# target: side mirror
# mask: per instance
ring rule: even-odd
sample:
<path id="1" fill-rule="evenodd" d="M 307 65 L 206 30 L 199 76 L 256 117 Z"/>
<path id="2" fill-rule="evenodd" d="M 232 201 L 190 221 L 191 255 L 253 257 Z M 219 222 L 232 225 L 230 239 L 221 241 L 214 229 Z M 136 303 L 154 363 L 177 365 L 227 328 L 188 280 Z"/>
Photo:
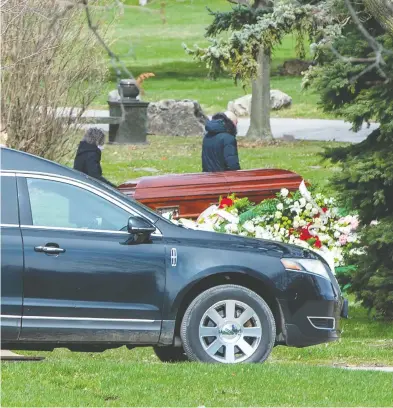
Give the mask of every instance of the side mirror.
<path id="1" fill-rule="evenodd" d="M 129 218 L 128 223 L 128 231 L 130 234 L 137 235 L 142 235 L 146 237 L 147 237 L 151 234 L 156 231 L 156 230 L 155 226 L 148 221 L 141 217 L 137 216 L 134 216 Z"/>

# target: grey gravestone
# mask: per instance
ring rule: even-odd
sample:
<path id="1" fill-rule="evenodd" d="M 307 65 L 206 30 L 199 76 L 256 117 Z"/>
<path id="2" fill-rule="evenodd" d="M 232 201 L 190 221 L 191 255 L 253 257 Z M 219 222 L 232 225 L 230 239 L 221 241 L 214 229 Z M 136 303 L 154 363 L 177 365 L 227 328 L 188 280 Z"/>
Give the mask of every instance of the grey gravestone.
<path id="1" fill-rule="evenodd" d="M 147 126 L 147 108 L 149 103 L 138 100 L 139 90 L 135 80 L 126 79 L 120 81 L 118 89 L 110 92 L 108 98 L 109 111 L 110 117 L 119 117 L 123 118 L 120 124 L 109 124 L 109 143 L 114 144 L 146 144 Z"/>

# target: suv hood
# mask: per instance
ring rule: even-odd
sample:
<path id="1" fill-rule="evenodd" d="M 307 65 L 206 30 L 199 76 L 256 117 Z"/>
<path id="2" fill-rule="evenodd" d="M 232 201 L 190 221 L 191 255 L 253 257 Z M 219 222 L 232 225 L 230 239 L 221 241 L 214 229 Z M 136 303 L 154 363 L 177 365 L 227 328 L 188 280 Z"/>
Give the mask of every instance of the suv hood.
<path id="1" fill-rule="evenodd" d="M 252 238 L 222 233 L 197 230 L 190 229 L 173 225 L 174 229 L 173 233 L 170 234 L 172 238 L 178 238 L 182 240 L 187 239 L 194 241 L 201 241 L 201 245 L 205 245 L 208 244 L 210 248 L 214 247 L 218 249 L 229 249 L 247 251 L 258 251 L 268 255 L 280 258 L 285 257 L 317 259 L 322 259 L 319 255 L 312 251 L 298 246 L 269 240 Z"/>

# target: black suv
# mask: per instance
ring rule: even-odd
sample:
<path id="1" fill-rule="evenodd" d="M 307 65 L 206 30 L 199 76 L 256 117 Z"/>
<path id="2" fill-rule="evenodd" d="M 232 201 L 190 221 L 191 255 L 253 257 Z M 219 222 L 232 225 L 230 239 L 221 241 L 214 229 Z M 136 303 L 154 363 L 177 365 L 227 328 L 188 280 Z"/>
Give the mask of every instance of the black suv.
<path id="1" fill-rule="evenodd" d="M 342 297 L 336 280 L 325 261 L 315 253 L 292 245 L 222 234 L 190 230 L 176 225 L 110 187 L 68 168 L 22 152 L 1 148 L 1 333 L 2 349 L 52 350 L 58 346 L 77 351 L 98 351 L 118 347 L 153 346 L 158 357 L 164 361 L 190 360 L 229 363 L 265 361 L 276 344 L 300 347 L 337 340 L 340 315 L 346 315 L 347 304 Z"/>

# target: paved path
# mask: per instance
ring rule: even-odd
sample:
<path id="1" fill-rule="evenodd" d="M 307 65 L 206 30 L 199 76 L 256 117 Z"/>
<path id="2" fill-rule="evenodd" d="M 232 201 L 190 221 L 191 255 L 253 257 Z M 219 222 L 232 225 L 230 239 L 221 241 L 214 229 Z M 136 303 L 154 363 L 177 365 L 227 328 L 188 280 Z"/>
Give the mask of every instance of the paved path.
<path id="1" fill-rule="evenodd" d="M 378 127 L 378 124 L 371 124 L 370 128 L 364 126 L 359 132 L 355 133 L 350 130 L 351 125 L 341 120 L 304 119 L 278 118 L 272 118 L 271 123 L 272 131 L 275 138 L 280 138 L 284 135 L 289 135 L 293 136 L 298 140 L 334 141 L 359 143 L 366 138 L 368 134 Z M 240 118 L 238 128 L 238 136 L 244 136 L 247 132 L 250 122 L 249 118 Z M 105 110 L 87 110 L 83 116 L 96 116 L 105 117 L 109 116 L 109 112 Z M 110 125 L 94 125 L 99 127 L 107 132 Z M 93 126 L 93 125 L 85 125 L 86 127 Z"/>
<path id="2" fill-rule="evenodd" d="M 391 372 L 393 373 L 393 367 L 391 366 L 380 366 L 382 367 L 376 366 L 347 366 L 349 367 L 343 366 L 335 366 L 335 368 L 338 368 L 350 370 L 355 370 L 372 371 Z"/>
<path id="3" fill-rule="evenodd" d="M 1 362 L 2 361 L 40 361 L 44 359 L 44 357 L 29 356 L 25 356 L 18 354 L 16 354 L 10 351 L 6 350 L 1 350 L 0 355 Z"/>

